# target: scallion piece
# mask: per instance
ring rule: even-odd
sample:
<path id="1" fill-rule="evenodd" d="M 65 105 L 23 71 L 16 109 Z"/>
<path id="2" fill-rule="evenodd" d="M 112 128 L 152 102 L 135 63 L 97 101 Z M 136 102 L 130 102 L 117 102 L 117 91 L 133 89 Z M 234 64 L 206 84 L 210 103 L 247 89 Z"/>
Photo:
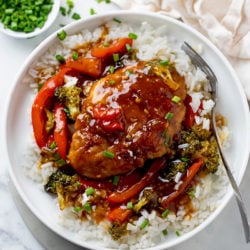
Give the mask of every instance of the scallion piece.
<path id="1" fill-rule="evenodd" d="M 179 103 L 181 99 L 179 96 L 173 96 L 171 100 L 176 103 Z"/>
<path id="2" fill-rule="evenodd" d="M 79 56 L 80 55 L 76 52 L 73 52 L 72 56 L 73 60 L 78 60 Z"/>
<path id="3" fill-rule="evenodd" d="M 57 33 L 57 37 L 60 38 L 58 39 L 62 41 L 63 40 L 67 37 L 67 32 L 66 34 L 65 30 L 61 30 L 61 31 Z"/>
<path id="4" fill-rule="evenodd" d="M 54 141 L 50 144 L 49 148 L 52 150 L 56 148 L 57 146 L 56 142 Z"/>
<path id="5" fill-rule="evenodd" d="M 127 208 L 130 209 L 134 208 L 133 207 L 133 203 L 132 202 L 128 202 L 127 204 Z"/>
<path id="6" fill-rule="evenodd" d="M 167 134 L 165 136 L 165 143 L 164 141 L 165 146 L 169 146 L 170 140 L 170 136 L 171 135 Z"/>
<path id="7" fill-rule="evenodd" d="M 96 14 L 95 10 L 92 8 L 90 8 L 90 15 L 92 15 Z"/>
<path id="8" fill-rule="evenodd" d="M 138 36 L 134 33 L 130 33 L 129 32 L 128 37 L 134 40 L 136 40 Z"/>
<path id="9" fill-rule="evenodd" d="M 77 20 L 81 19 L 81 16 L 77 13 L 73 13 L 72 18 L 72 19 Z"/>
<path id="10" fill-rule="evenodd" d="M 113 159 L 115 157 L 114 153 L 113 153 L 109 151 L 105 150 L 103 153 L 103 154 L 105 157 Z"/>
<path id="11" fill-rule="evenodd" d="M 169 230 L 166 229 L 162 230 L 163 235 L 166 235 L 164 236 L 168 235 L 168 231 Z"/>
<path id="12" fill-rule="evenodd" d="M 114 73 L 115 69 L 115 67 L 111 65 L 109 68 L 109 71 L 112 75 Z"/>
<path id="13" fill-rule="evenodd" d="M 168 112 L 165 116 L 166 121 L 167 120 L 171 120 L 173 117 L 173 113 L 172 112 Z"/>
<path id="14" fill-rule="evenodd" d="M 87 188 L 86 188 L 85 192 L 87 196 L 89 196 L 93 194 L 94 194 L 95 190 L 93 187 L 89 187 Z"/>
<path id="15" fill-rule="evenodd" d="M 38 91 L 39 92 L 43 86 L 43 83 L 38 83 L 37 89 Z"/>
<path id="16" fill-rule="evenodd" d="M 114 53 L 113 56 L 113 58 L 114 62 L 120 61 L 119 60 L 119 54 L 118 53 Z"/>
<path id="17" fill-rule="evenodd" d="M 131 53 L 133 50 L 131 46 L 129 45 L 131 44 L 127 44 L 125 45 L 126 47 L 127 52 Z"/>
<path id="18" fill-rule="evenodd" d="M 160 64 L 163 66 L 167 66 L 169 63 L 169 61 L 167 60 L 164 60 L 160 61 Z"/>
<path id="19" fill-rule="evenodd" d="M 57 53 L 56 58 L 58 61 L 59 62 L 62 64 L 66 63 L 65 62 L 65 60 L 63 56 L 59 54 L 58 55 Z"/>
<path id="20" fill-rule="evenodd" d="M 60 7 L 60 13 L 63 15 L 61 16 L 66 16 L 66 8 L 61 6 Z"/>
<path id="21" fill-rule="evenodd" d="M 150 220 L 146 219 L 141 223 L 140 228 L 141 230 L 145 228 L 149 223 L 149 221 Z"/>
<path id="22" fill-rule="evenodd" d="M 109 47 L 109 43 L 108 42 L 104 42 L 104 47 Z"/>
<path id="23" fill-rule="evenodd" d="M 119 181 L 119 176 L 114 176 L 113 179 L 112 183 L 115 185 L 118 185 Z"/>
<path id="24" fill-rule="evenodd" d="M 113 18 L 113 22 L 114 21 L 118 23 L 122 23 L 123 22 L 119 19 L 115 18 Z"/>
<path id="25" fill-rule="evenodd" d="M 170 211 L 168 210 L 170 209 L 167 209 L 163 212 L 162 212 L 161 216 L 164 218 L 168 215 Z"/>
<path id="26" fill-rule="evenodd" d="M 174 232 L 177 234 L 175 235 L 179 237 L 180 236 L 180 232 L 178 231 Z"/>
<path id="27" fill-rule="evenodd" d="M 109 82 L 109 85 L 114 85 L 116 83 L 115 80 L 109 80 L 108 84 Z"/>
<path id="28" fill-rule="evenodd" d="M 83 208 L 81 207 L 75 207 L 74 206 L 73 211 L 77 213 L 81 211 L 82 211 Z"/>
<path id="29" fill-rule="evenodd" d="M 92 207 L 90 203 L 88 202 L 86 202 L 83 206 L 83 207 L 86 212 L 90 212 L 92 209 Z"/>

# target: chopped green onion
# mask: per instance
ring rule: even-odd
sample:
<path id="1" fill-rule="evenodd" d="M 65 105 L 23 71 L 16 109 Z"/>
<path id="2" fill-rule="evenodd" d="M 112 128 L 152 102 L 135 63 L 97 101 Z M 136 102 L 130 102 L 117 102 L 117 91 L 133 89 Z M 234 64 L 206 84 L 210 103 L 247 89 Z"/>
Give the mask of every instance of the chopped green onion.
<path id="1" fill-rule="evenodd" d="M 175 235 L 179 237 L 180 236 L 180 232 L 178 231 L 174 232 L 177 234 Z"/>
<path id="2" fill-rule="evenodd" d="M 62 41 L 63 40 L 67 37 L 67 32 L 66 34 L 65 30 L 63 30 L 59 32 L 58 31 L 57 36 L 59 39 L 60 40 Z"/>
<path id="3" fill-rule="evenodd" d="M 112 75 L 114 73 L 115 69 L 115 67 L 111 65 L 109 68 L 109 71 Z"/>
<path id="4" fill-rule="evenodd" d="M 173 96 L 171 100 L 176 103 L 179 103 L 181 99 L 179 96 Z"/>
<path id="5" fill-rule="evenodd" d="M 114 176 L 113 179 L 112 183 L 115 185 L 118 185 L 119 181 L 119 176 Z"/>
<path id="6" fill-rule="evenodd" d="M 66 161 L 65 160 L 61 158 L 62 159 L 60 159 L 56 161 L 56 165 L 59 167 L 61 167 L 65 165 L 66 165 Z"/>
<path id="7" fill-rule="evenodd" d="M 123 22 L 119 19 L 115 18 L 113 18 L 113 22 L 114 21 L 118 23 L 122 23 Z"/>
<path id="8" fill-rule="evenodd" d="M 181 157 L 181 161 L 186 162 L 188 162 L 190 159 L 186 157 Z"/>
<path id="9" fill-rule="evenodd" d="M 169 146 L 170 139 L 170 135 L 168 134 L 166 134 L 165 137 L 165 143 L 164 141 L 165 146 Z"/>
<path id="10" fill-rule="evenodd" d="M 43 83 L 38 83 L 37 89 L 38 91 L 39 92 L 43 86 Z"/>
<path id="11" fill-rule="evenodd" d="M 52 150 L 56 148 L 57 146 L 56 142 L 54 141 L 50 144 L 49 148 Z"/>
<path id="12" fill-rule="evenodd" d="M 114 53 L 113 55 L 113 59 L 115 62 L 119 61 L 119 54 L 118 53 Z"/>
<path id="13" fill-rule="evenodd" d="M 115 157 L 114 153 L 113 153 L 109 151 L 105 150 L 103 153 L 103 154 L 105 157 L 113 159 Z"/>
<path id="14" fill-rule="evenodd" d="M 160 64 L 163 66 L 167 66 L 169 63 L 169 61 L 167 60 L 164 60 L 160 61 Z"/>
<path id="15" fill-rule="evenodd" d="M 131 53 L 133 50 L 131 46 L 129 45 L 131 44 L 127 44 L 125 45 L 126 47 L 127 52 Z"/>
<path id="16" fill-rule="evenodd" d="M 61 6 L 60 7 L 60 13 L 64 16 L 66 16 L 66 8 Z"/>
<path id="17" fill-rule="evenodd" d="M 145 228 L 149 223 L 149 221 L 150 220 L 146 219 L 141 223 L 140 228 L 141 230 Z"/>
<path id="18" fill-rule="evenodd" d="M 68 8 L 67 14 L 70 14 L 72 10 L 74 7 L 74 2 L 71 0 L 67 0 L 66 3 L 69 9 Z"/>
<path id="19" fill-rule="evenodd" d="M 86 188 L 85 192 L 87 196 L 89 196 L 93 194 L 94 194 L 95 190 L 93 187 L 89 187 L 87 188 Z"/>
<path id="20" fill-rule="evenodd" d="M 128 202 L 127 204 L 127 208 L 130 209 L 134 208 L 133 207 L 133 203 L 132 202 Z"/>
<path id="21" fill-rule="evenodd" d="M 104 47 L 109 47 L 109 43 L 107 42 L 105 42 L 104 45 Z"/>
<path id="22" fill-rule="evenodd" d="M 59 62 L 62 64 L 66 63 L 65 62 L 65 60 L 63 56 L 59 54 L 58 55 L 57 53 L 56 58 L 58 61 Z"/>
<path id="23" fill-rule="evenodd" d="M 90 15 L 92 15 L 96 14 L 95 10 L 92 8 L 90 8 Z"/>
<path id="24" fill-rule="evenodd" d="M 72 56 L 73 60 L 78 60 L 79 56 L 80 55 L 76 52 L 73 52 Z"/>
<path id="25" fill-rule="evenodd" d="M 125 72 L 126 76 L 128 76 L 134 73 L 132 72 L 134 71 L 128 70 L 126 70 Z"/>
<path id="26" fill-rule="evenodd" d="M 92 207 L 90 203 L 88 202 L 86 202 L 83 206 L 85 210 L 85 211 L 90 212 L 92 209 Z"/>
<path id="27" fill-rule="evenodd" d="M 57 153 L 56 152 L 55 156 L 54 156 L 56 161 L 60 160 L 61 158 L 59 154 Z"/>
<path id="28" fill-rule="evenodd" d="M 77 13 L 73 13 L 72 18 L 72 19 L 77 20 L 81 19 L 81 16 Z"/>
<path id="29" fill-rule="evenodd" d="M 162 230 L 163 235 L 166 235 L 164 236 L 168 235 L 168 231 L 169 230 L 166 229 Z"/>
<path id="30" fill-rule="evenodd" d="M 128 37 L 134 40 L 136 40 L 138 36 L 137 35 L 133 33 L 130 33 L 129 32 Z"/>
<path id="31" fill-rule="evenodd" d="M 171 120 L 173 117 L 173 113 L 172 112 L 168 112 L 165 116 L 166 121 L 167 120 Z"/>
<path id="32" fill-rule="evenodd" d="M 163 212 L 162 212 L 161 216 L 164 218 L 168 215 L 170 211 L 168 210 L 170 209 L 167 209 Z"/>
<path id="33" fill-rule="evenodd" d="M 74 206 L 73 211 L 77 213 L 81 211 L 82 211 L 83 208 L 81 207 L 75 207 Z"/>
<path id="34" fill-rule="evenodd" d="M 114 85 L 116 83 L 115 80 L 109 80 L 109 85 Z"/>
<path id="35" fill-rule="evenodd" d="M 188 190 L 188 195 L 193 198 L 195 197 L 195 188 L 194 187 L 190 187 Z"/>
<path id="36" fill-rule="evenodd" d="M 105 0 L 105 3 L 110 3 L 112 1 L 109 0 Z"/>

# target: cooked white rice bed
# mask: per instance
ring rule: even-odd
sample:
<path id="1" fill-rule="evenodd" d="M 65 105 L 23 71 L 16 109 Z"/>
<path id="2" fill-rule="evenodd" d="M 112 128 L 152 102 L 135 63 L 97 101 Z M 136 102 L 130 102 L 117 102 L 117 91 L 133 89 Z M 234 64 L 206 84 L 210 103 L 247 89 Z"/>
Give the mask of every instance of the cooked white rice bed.
<path id="1" fill-rule="evenodd" d="M 109 222 L 105 221 L 97 225 L 90 220 L 84 221 L 79 220 L 76 213 L 69 207 L 60 212 L 58 204 L 54 206 L 58 211 L 59 220 L 62 225 L 69 230 L 75 232 L 75 237 L 83 241 L 93 241 L 97 242 L 104 247 L 118 249 L 141 249 L 154 246 L 173 237 L 178 237 L 175 232 L 179 232 L 180 236 L 190 231 L 202 223 L 218 206 L 221 200 L 227 191 L 228 183 L 223 167 L 219 166 L 218 171 L 214 174 L 210 174 L 201 179 L 196 178 L 197 184 L 195 188 L 195 196 L 192 200 L 192 204 L 196 211 L 191 214 L 187 214 L 184 207 L 180 207 L 177 213 L 170 212 L 165 220 L 157 216 L 154 210 L 150 215 L 147 211 L 143 210 L 140 218 L 127 226 L 129 233 L 117 241 L 113 240 L 107 230 Z M 207 96 L 209 85 L 203 72 L 192 65 L 188 57 L 180 48 L 180 44 L 172 37 L 166 36 L 167 31 L 167 27 L 163 26 L 156 28 L 144 21 L 140 27 L 133 27 L 128 24 L 124 23 L 119 24 L 113 21 L 106 24 L 109 28 L 109 33 L 106 37 L 106 41 L 121 37 L 127 37 L 130 32 L 137 34 L 138 38 L 133 43 L 133 47 L 138 50 L 137 57 L 141 60 L 150 60 L 155 59 L 168 60 L 174 63 L 177 71 L 182 76 L 184 76 L 188 92 L 193 98 L 192 107 L 195 112 L 198 108 L 201 97 Z M 56 54 L 61 54 L 66 58 L 71 55 L 73 50 L 87 42 L 95 42 L 100 36 L 102 32 L 102 27 L 98 27 L 92 32 L 85 30 L 75 35 L 67 36 L 64 41 L 60 41 L 49 49 L 35 64 L 29 71 L 31 87 L 36 88 L 37 80 L 47 80 L 59 65 L 58 61 L 54 58 Z M 37 169 L 37 164 L 39 157 L 39 151 L 32 138 L 26 159 L 25 170 L 27 176 L 42 185 L 47 182 L 49 176 L 54 170 L 49 163 L 43 165 L 42 169 Z M 196 123 L 202 124 L 204 128 L 208 128 L 210 121 L 202 116 L 210 112 L 213 106 L 213 102 L 208 100 L 203 111 L 195 119 Z M 145 218 L 149 219 L 149 224 L 145 229 L 140 230 L 140 224 Z M 227 127 L 221 128 L 223 140 L 226 141 L 228 134 Z M 168 232 L 167 236 L 162 233 L 166 228 Z"/>

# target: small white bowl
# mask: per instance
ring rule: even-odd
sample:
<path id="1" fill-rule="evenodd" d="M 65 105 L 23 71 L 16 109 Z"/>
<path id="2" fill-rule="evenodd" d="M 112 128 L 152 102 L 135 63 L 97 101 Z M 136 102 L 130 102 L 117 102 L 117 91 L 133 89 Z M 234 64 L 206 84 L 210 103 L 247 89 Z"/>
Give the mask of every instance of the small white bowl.
<path id="1" fill-rule="evenodd" d="M 53 7 L 51 11 L 48 16 L 48 18 L 46 22 L 42 28 L 37 28 L 32 32 L 28 33 L 10 30 L 10 29 L 4 27 L 3 23 L 0 22 L 0 32 L 1 32 L 9 36 L 20 39 L 25 39 L 34 37 L 44 32 L 52 25 L 56 18 L 58 14 L 60 6 L 60 0 L 54 0 Z"/>

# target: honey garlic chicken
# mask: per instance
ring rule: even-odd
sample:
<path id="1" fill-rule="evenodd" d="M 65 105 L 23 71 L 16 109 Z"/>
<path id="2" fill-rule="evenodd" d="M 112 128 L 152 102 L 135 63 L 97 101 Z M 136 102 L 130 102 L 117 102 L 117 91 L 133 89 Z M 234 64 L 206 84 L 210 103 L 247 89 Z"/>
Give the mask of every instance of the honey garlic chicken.
<path id="1" fill-rule="evenodd" d="M 186 90 L 184 80 L 175 70 L 173 66 L 163 66 L 158 62 L 153 61 L 149 62 L 140 62 L 135 65 L 121 68 L 97 81 L 92 85 L 89 93 L 82 106 L 81 113 L 78 117 L 75 124 L 75 131 L 73 135 L 68 158 L 72 166 L 80 175 L 95 179 L 125 173 L 135 168 L 142 167 L 147 159 L 153 159 L 162 156 L 171 152 L 170 147 L 174 136 L 180 131 L 182 122 L 185 116 L 186 109 L 183 102 L 186 96 Z"/>

